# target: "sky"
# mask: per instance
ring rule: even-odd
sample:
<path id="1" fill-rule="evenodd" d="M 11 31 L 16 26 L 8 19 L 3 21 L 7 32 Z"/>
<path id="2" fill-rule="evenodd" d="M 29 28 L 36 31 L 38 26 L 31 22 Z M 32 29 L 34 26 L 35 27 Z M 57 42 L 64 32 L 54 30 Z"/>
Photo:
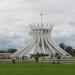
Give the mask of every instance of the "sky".
<path id="1" fill-rule="evenodd" d="M 26 44 L 31 41 L 31 37 L 28 33 L 29 29 L 29 24 L 36 24 L 40 23 L 40 13 L 42 12 L 44 14 L 43 17 L 43 23 L 55 24 L 54 25 L 54 27 L 52 32 L 52 36 L 53 40 L 55 40 L 58 44 L 62 42 L 75 48 L 75 0 L 0 0 L 0 49 L 16 48 L 20 48 Z"/>

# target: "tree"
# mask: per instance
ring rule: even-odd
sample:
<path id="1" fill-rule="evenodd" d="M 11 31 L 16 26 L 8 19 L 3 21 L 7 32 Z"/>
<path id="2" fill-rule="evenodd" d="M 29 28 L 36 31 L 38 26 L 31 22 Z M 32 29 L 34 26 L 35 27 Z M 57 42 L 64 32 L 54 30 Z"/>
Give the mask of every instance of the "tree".
<path id="1" fill-rule="evenodd" d="M 65 46 L 66 47 L 64 43 L 60 43 L 59 46 L 63 49 L 65 50 Z"/>
<path id="2" fill-rule="evenodd" d="M 40 55 L 39 57 L 39 52 L 35 53 L 37 54 L 31 54 L 30 58 L 34 57 L 35 61 L 38 62 Z"/>
<path id="3" fill-rule="evenodd" d="M 2 50 L 0 50 L 0 53 L 6 53 L 8 51 Z"/>
<path id="4" fill-rule="evenodd" d="M 9 53 L 13 53 L 17 51 L 17 49 L 13 49 L 12 47 L 12 49 L 10 48 L 6 51 Z"/>
<path id="5" fill-rule="evenodd" d="M 38 62 L 39 58 L 41 57 L 50 56 L 47 54 L 37 52 L 36 54 L 31 54 L 30 58 L 34 57 L 36 62 Z"/>
<path id="6" fill-rule="evenodd" d="M 69 53 L 71 54 L 72 50 L 73 50 L 71 46 L 67 46 L 65 50 Z"/>
<path id="7" fill-rule="evenodd" d="M 12 59 L 12 63 L 15 64 L 16 63 L 16 59 L 14 59 L 16 58 Z"/>
<path id="8" fill-rule="evenodd" d="M 42 65 L 43 63 L 43 59 L 45 59 L 45 57 L 50 56 L 48 54 L 40 53 L 40 57 L 42 57 Z"/>
<path id="9" fill-rule="evenodd" d="M 60 54 L 56 52 L 55 54 L 56 60 L 57 58 L 57 63 L 59 63 L 59 61 L 61 58 Z"/>
<path id="10" fill-rule="evenodd" d="M 65 44 L 64 43 L 60 43 L 59 46 L 66 51 L 73 56 L 75 56 L 75 49 L 72 48 L 72 46 L 65 46 Z"/>
<path id="11" fill-rule="evenodd" d="M 71 54 L 73 56 L 75 56 L 75 49 L 72 49 Z"/>

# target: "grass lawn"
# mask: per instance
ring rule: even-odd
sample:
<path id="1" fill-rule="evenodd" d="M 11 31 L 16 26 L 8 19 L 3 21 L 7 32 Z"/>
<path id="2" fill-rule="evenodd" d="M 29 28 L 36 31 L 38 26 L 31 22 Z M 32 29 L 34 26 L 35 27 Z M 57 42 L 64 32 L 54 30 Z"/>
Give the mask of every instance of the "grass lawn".
<path id="1" fill-rule="evenodd" d="M 28 62 L 25 62 L 13 64 L 10 62 L 0 62 L 0 75 L 75 75 L 75 64 L 57 64 L 45 63 L 41 64 L 43 63 Z"/>

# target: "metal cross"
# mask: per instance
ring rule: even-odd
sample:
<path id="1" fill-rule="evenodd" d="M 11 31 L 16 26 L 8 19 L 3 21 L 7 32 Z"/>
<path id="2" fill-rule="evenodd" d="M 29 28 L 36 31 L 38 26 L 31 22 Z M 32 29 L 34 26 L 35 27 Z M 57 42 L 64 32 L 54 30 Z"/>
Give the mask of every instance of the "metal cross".
<path id="1" fill-rule="evenodd" d="M 40 17 L 41 15 L 41 26 L 42 24 L 42 16 L 44 15 L 41 11 Z"/>

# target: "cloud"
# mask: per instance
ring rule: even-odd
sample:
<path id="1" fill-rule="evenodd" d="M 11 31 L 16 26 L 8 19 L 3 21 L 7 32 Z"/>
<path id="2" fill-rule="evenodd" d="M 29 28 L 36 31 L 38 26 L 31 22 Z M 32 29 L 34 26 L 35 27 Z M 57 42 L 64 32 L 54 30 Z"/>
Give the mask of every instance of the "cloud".
<path id="1" fill-rule="evenodd" d="M 73 41 L 75 41 L 75 39 L 72 37 L 75 37 L 75 33 L 74 35 L 75 29 L 75 3 L 74 5 L 75 1 L 75 0 L 1 0 L 0 3 L 0 41 L 2 40 L 6 41 L 5 45 L 5 49 L 6 48 L 13 47 L 18 48 L 16 47 L 20 47 L 24 44 L 30 41 L 30 37 L 27 32 L 29 31 L 28 25 L 33 23 L 37 24 L 35 23 L 40 23 L 40 12 L 43 12 L 44 14 L 43 19 L 43 23 L 50 23 L 55 24 L 54 29 L 53 27 L 52 37 L 54 38 L 60 43 L 61 39 L 66 40 L 67 37 L 67 44 L 72 44 L 74 47 L 75 45 Z M 2 43 L 0 43 L 0 46 L 2 46 Z M 6 46 L 7 45 L 9 45 L 9 47 Z M 64 42 L 66 43 L 65 40 Z"/>

